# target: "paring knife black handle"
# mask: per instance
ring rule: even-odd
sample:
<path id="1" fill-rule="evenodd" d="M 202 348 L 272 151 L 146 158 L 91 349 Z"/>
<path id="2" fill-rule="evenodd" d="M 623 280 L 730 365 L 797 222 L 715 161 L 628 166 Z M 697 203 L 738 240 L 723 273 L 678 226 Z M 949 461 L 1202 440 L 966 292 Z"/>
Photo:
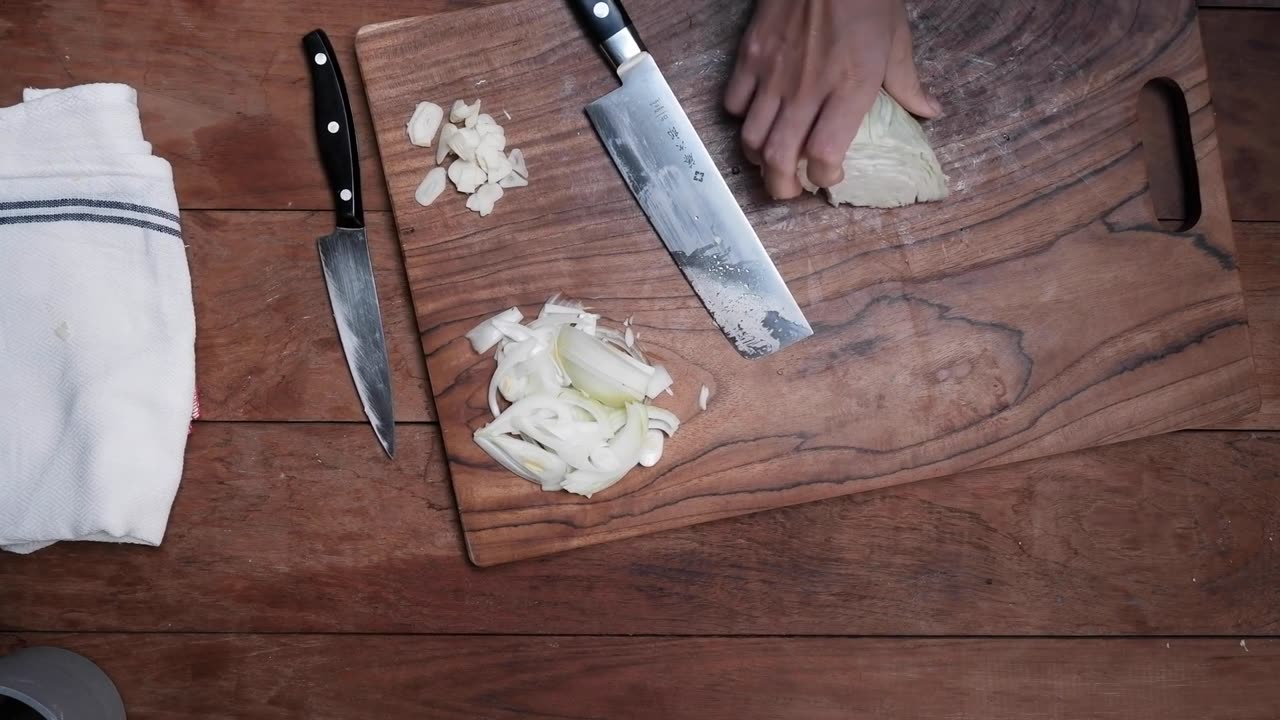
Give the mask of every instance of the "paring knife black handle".
<path id="1" fill-rule="evenodd" d="M 332 46 L 324 31 L 317 29 L 303 37 L 303 47 L 306 61 L 310 69 L 313 89 L 315 127 L 318 146 L 333 197 L 337 219 L 336 226 L 344 228 L 360 228 L 364 226 L 358 154 L 354 136 L 352 115 L 343 77 Z"/>
<path id="2" fill-rule="evenodd" d="M 593 41 L 597 43 L 616 68 L 643 52 L 645 48 L 634 28 L 629 17 L 619 0 L 568 0 Z"/>

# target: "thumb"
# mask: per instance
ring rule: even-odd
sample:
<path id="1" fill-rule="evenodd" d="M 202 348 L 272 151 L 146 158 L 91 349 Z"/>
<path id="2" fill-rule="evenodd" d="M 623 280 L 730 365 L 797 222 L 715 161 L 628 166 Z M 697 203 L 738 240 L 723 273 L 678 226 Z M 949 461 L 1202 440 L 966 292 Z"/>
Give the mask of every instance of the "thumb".
<path id="1" fill-rule="evenodd" d="M 897 102 L 914 115 L 925 118 L 933 118 L 942 114 L 941 104 L 923 88 L 913 58 L 909 30 L 904 23 L 894 37 L 884 84 L 884 88 Z"/>

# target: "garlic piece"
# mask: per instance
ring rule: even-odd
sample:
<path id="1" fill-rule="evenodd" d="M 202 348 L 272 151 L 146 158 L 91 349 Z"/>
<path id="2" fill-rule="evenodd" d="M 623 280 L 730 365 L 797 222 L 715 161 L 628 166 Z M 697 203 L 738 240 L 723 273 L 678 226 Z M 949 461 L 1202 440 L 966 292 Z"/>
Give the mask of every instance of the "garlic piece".
<path id="1" fill-rule="evenodd" d="M 488 147 L 501 152 L 505 149 L 506 143 L 505 132 L 498 126 L 478 126 L 475 129 L 480 139 L 479 143 L 479 147 Z"/>
<path id="2" fill-rule="evenodd" d="M 421 206 L 429 206 L 441 195 L 446 186 L 446 170 L 442 167 L 437 167 L 429 171 L 415 192 L 415 199 Z"/>
<path id="3" fill-rule="evenodd" d="M 457 132 L 457 128 L 453 125 L 449 123 L 443 123 L 441 128 L 438 146 L 436 156 L 436 161 L 438 165 L 442 164 L 448 157 L 452 150 L 450 146 L 450 141 Z"/>
<path id="4" fill-rule="evenodd" d="M 443 119 L 444 111 L 439 105 L 429 102 L 419 102 L 406 126 L 410 142 L 414 145 L 422 147 L 430 147 Z"/>
<path id="5" fill-rule="evenodd" d="M 489 113 L 479 113 L 476 117 L 476 121 L 475 125 L 477 128 L 489 126 L 494 127 L 498 127 L 494 118 Z"/>
<path id="6" fill-rule="evenodd" d="M 472 128 L 463 128 L 452 134 L 449 142 L 451 150 L 461 159 L 470 162 L 475 162 L 475 152 L 479 145 L 480 139 L 478 133 Z"/>
<path id="7" fill-rule="evenodd" d="M 465 193 L 474 193 L 480 185 L 484 184 L 487 178 L 486 173 L 478 165 L 470 161 L 459 159 L 450 165 L 448 169 L 448 177 L 459 191 Z"/>
<path id="8" fill-rule="evenodd" d="M 517 148 L 510 150 L 509 159 L 512 165 L 514 173 L 527 180 L 528 178 L 528 172 L 525 159 L 522 150 Z"/>
<path id="9" fill-rule="evenodd" d="M 706 411 L 710 395 L 710 390 L 706 385 L 702 385 L 699 396 L 698 404 L 701 410 Z"/>
<path id="10" fill-rule="evenodd" d="M 499 186 L 507 189 L 528 186 L 528 180 L 513 172 L 512 172 L 498 182 Z"/>
<path id="11" fill-rule="evenodd" d="M 503 196 L 503 190 L 499 185 L 492 183 L 485 183 L 469 197 L 466 204 L 467 208 L 477 212 L 482 216 L 488 216 L 492 211 L 497 200 Z"/>
<path id="12" fill-rule="evenodd" d="M 468 105 L 464 100 L 460 99 L 455 101 L 451 109 L 450 116 L 450 121 L 454 123 L 463 123 L 469 118 L 474 118 L 479 112 L 481 102 L 478 98 L 473 105 Z"/>
<path id="13" fill-rule="evenodd" d="M 512 174 L 512 166 L 505 155 L 499 150 L 488 147 L 482 146 L 477 153 L 477 165 L 486 171 L 489 183 L 497 183 Z"/>

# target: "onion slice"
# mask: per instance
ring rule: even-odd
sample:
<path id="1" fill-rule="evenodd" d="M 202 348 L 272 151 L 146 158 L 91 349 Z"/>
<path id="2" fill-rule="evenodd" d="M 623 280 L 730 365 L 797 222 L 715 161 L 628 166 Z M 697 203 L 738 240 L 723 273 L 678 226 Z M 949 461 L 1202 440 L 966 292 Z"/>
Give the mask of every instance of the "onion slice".
<path id="1" fill-rule="evenodd" d="M 572 385 L 599 402 L 614 407 L 622 407 L 631 402 L 640 402 L 643 398 L 654 370 L 582 331 L 570 326 L 560 328 L 556 338 L 556 354 L 560 364 Z"/>
<path id="2" fill-rule="evenodd" d="M 656 365 L 652 376 L 646 386 L 645 396 L 651 400 L 664 391 L 668 391 L 671 386 L 673 381 L 669 373 L 663 365 Z"/>
<path id="3" fill-rule="evenodd" d="M 568 467 L 567 463 L 555 455 L 530 442 L 506 435 L 477 432 L 474 437 L 475 442 L 491 457 L 513 473 L 527 480 L 540 484 L 543 490 L 556 490 L 561 489 Z"/>
<path id="4" fill-rule="evenodd" d="M 644 467 L 653 467 L 660 459 L 663 451 L 664 439 L 662 431 L 651 429 L 647 431 L 645 439 L 642 445 L 641 453 L 639 459 L 639 464 Z"/>
<path id="5" fill-rule="evenodd" d="M 503 335 L 494 324 L 495 321 L 512 322 L 518 323 L 523 319 L 523 315 L 518 308 L 512 307 L 482 322 L 470 331 L 465 336 L 470 342 L 474 351 L 478 353 L 486 352 L 495 346 L 502 339 Z"/>
<path id="6" fill-rule="evenodd" d="M 581 304 L 557 296 L 552 297 L 528 324 L 518 308 L 511 308 L 480 323 L 466 335 L 476 352 L 495 350 L 496 367 L 490 380 L 487 401 L 494 419 L 472 435 L 478 446 L 503 467 L 546 490 L 565 490 L 589 497 L 615 484 L 637 465 L 653 467 L 662 457 L 664 443 L 681 425 L 675 413 L 646 404 L 664 391 L 670 393 L 672 378 L 662 365 L 651 365 L 637 346 L 635 331 L 625 322 L 622 332 L 599 326 L 600 316 L 587 311 Z"/>
<path id="7" fill-rule="evenodd" d="M 588 497 L 613 485 L 639 463 L 647 430 L 647 416 L 646 407 L 638 402 L 627 403 L 627 423 L 607 446 L 617 464 L 613 470 L 577 469 L 570 470 L 565 477 L 562 488 L 568 491 Z"/>

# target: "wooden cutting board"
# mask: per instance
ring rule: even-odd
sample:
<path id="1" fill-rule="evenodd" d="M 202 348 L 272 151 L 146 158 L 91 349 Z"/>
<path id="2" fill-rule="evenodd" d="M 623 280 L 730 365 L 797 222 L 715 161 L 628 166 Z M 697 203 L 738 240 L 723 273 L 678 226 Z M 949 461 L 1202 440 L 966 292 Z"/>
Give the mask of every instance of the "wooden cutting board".
<path id="1" fill-rule="evenodd" d="M 750 5 L 740 0 L 628 0 L 629 12 L 813 325 L 816 336 L 765 360 L 742 360 L 712 322 L 656 237 L 593 132 L 582 107 L 618 86 L 615 77 L 559 0 L 528 1 L 372 26 L 360 31 L 357 48 L 394 210 L 468 547 L 473 562 L 489 565 L 721 518 L 1220 421 L 1253 410 L 1258 402 L 1195 8 L 1191 0 L 1113 0 L 1104 3 L 923 0 L 911 3 L 917 59 L 948 112 L 926 129 L 950 178 L 950 200 L 891 211 L 834 209 L 816 197 L 773 203 L 737 148 L 736 123 L 721 112 L 720 97 Z M 494 360 L 474 354 L 462 335 L 483 318 L 515 304 L 530 312 L 556 292 L 584 300 L 617 323 L 632 314 L 642 347 L 673 372 L 676 396 L 662 401 L 685 421 L 657 469 L 639 470 L 594 499 L 543 491 L 492 464 L 470 438 L 489 418 L 484 397 Z M 488 219 L 465 210 L 463 195 L 447 195 L 427 209 L 413 202 L 414 189 L 434 162 L 434 152 L 410 146 L 404 126 L 417 101 L 449 102 L 479 97 L 529 159 L 531 187 L 509 191 Z M 1164 231 L 1154 218 L 1136 112 L 1139 91 L 1154 78 L 1170 78 L 1185 91 L 1199 172 L 1202 215 L 1186 232 Z M 696 399 L 704 383 L 713 393 L 708 410 L 699 413 Z"/>

